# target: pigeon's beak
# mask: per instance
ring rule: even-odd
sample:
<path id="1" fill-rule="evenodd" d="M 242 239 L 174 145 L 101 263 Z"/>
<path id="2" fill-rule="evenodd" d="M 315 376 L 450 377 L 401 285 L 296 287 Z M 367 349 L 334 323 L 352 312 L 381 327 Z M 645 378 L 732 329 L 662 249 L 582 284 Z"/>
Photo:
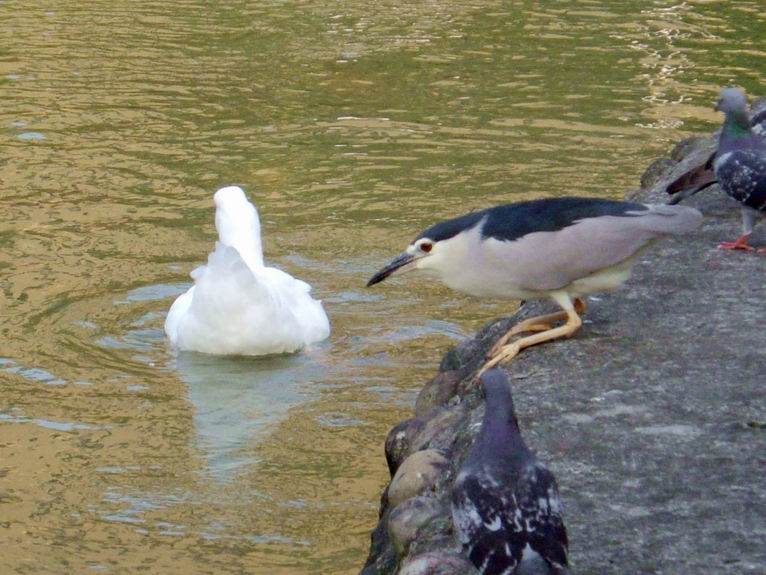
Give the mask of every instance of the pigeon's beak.
<path id="1" fill-rule="evenodd" d="M 405 252 L 397 257 L 372 276 L 366 285 L 369 287 L 381 282 L 388 277 L 392 275 L 404 273 L 415 269 L 414 263 L 416 259 L 415 256 Z"/>

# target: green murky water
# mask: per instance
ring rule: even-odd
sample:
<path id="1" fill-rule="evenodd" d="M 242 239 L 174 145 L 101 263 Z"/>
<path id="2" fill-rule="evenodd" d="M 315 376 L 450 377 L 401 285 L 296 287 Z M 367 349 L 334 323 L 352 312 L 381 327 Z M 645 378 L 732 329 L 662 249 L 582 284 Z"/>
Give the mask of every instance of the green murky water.
<path id="1" fill-rule="evenodd" d="M 753 93 L 764 93 L 766 18 L 760 1 L 344 2 L 95 1 L 20 2 L 0 1 L 0 561 L 2 573 L 355 573 L 364 561 L 380 490 L 387 478 L 381 443 L 390 425 L 407 416 L 419 385 L 432 374 L 443 350 L 507 308 L 507 303 L 477 302 L 410 277 L 369 291 L 362 287 L 370 274 L 428 224 L 465 211 L 516 199 L 577 193 L 615 198 L 636 185 L 643 167 L 684 135 L 711 129 L 719 121 L 711 106 L 719 86 L 735 82 Z M 171 353 L 164 342 L 162 322 L 173 297 L 189 286 L 188 272 L 204 260 L 214 241 L 212 192 L 231 182 L 243 185 L 261 211 L 267 260 L 311 283 L 334 323 L 330 340 L 294 357 L 237 360 Z"/>

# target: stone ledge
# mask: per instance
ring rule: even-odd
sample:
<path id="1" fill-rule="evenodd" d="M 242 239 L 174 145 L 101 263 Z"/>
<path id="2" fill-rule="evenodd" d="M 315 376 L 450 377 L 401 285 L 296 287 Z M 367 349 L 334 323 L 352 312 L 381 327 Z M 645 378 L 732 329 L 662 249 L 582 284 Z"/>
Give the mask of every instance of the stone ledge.
<path id="1" fill-rule="evenodd" d="M 637 262 L 632 279 L 619 292 L 590 299 L 585 325 L 572 339 L 525 350 L 508 368 L 521 426 L 527 442 L 557 476 L 564 504 L 573 572 L 605 575 L 714 573 L 738 575 L 766 573 L 766 434 L 761 423 L 766 417 L 766 333 L 762 314 L 766 300 L 766 256 L 718 251 L 715 245 L 740 235 L 740 213 L 737 205 L 715 186 L 686 201 L 706 214 L 702 229 L 695 234 L 662 242 Z M 386 455 L 392 476 L 412 453 L 431 449 L 447 458 L 413 496 L 392 507 L 386 489 L 382 495 L 380 521 L 373 533 L 370 554 L 362 574 L 443 575 L 475 572 L 461 557 L 449 514 L 449 489 L 483 415 L 483 401 L 472 379 L 490 345 L 512 322 L 550 310 L 552 305 L 535 302 L 525 306 L 514 318 L 497 320 L 444 356 L 438 375 L 424 386 L 417 401 L 414 417 L 395 426 L 386 440 Z M 642 189 L 628 194 L 629 199 L 665 203 L 664 185 L 715 147 L 712 137 L 682 141 L 668 158 L 653 163 L 642 178 Z M 766 245 L 766 225 L 753 235 L 753 245 Z"/>

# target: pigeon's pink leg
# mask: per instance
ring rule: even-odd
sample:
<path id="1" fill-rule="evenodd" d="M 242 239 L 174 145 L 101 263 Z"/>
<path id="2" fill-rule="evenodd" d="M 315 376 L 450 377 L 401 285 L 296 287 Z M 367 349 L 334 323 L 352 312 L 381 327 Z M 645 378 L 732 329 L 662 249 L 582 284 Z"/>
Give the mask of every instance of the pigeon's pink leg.
<path id="1" fill-rule="evenodd" d="M 724 242 L 718 245 L 718 249 L 729 250 L 733 250 L 754 251 L 754 248 L 748 244 L 748 240 L 751 234 L 742 234 L 736 241 L 732 242 Z"/>

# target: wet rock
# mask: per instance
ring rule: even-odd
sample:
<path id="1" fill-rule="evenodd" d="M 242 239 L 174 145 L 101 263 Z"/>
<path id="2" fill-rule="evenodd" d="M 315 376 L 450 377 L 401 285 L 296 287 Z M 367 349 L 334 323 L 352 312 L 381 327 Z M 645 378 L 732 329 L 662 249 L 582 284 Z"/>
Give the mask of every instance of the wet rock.
<path id="1" fill-rule="evenodd" d="M 652 187 L 663 175 L 667 170 L 675 165 L 677 161 L 665 158 L 660 158 L 650 164 L 641 177 L 640 183 L 642 189 L 646 189 Z"/>
<path id="2" fill-rule="evenodd" d="M 449 503 L 450 491 L 444 484 L 445 489 L 437 489 L 439 497 L 443 499 L 444 503 L 443 512 L 436 516 L 419 530 L 416 538 L 412 542 L 409 549 L 409 557 L 416 557 L 436 549 L 440 550 L 446 554 L 460 554 L 461 546 L 455 535 Z"/>
<path id="3" fill-rule="evenodd" d="M 675 145 L 670 154 L 671 159 L 679 162 L 683 160 L 691 153 L 701 148 L 709 146 L 714 140 L 710 137 L 704 137 L 694 136 L 682 140 Z"/>
<path id="4" fill-rule="evenodd" d="M 472 564 L 459 555 L 453 554 L 446 554 L 438 552 L 430 552 L 418 556 L 406 562 L 399 571 L 399 575 L 474 575 L 478 573 L 474 568 Z"/>
<path id="5" fill-rule="evenodd" d="M 411 452 L 410 447 L 412 439 L 422 430 L 425 425 L 425 420 L 416 417 L 401 422 L 391 429 L 386 439 L 385 446 L 385 453 L 390 475 L 394 476 L 401 463 Z"/>
<path id="6" fill-rule="evenodd" d="M 426 449 L 439 449 L 446 452 L 450 449 L 453 443 L 456 430 L 456 423 L 461 419 L 463 410 L 461 406 L 454 406 L 452 407 L 437 409 L 433 410 L 423 426 L 411 441 L 411 451 L 415 452 Z"/>
<path id="7" fill-rule="evenodd" d="M 388 491 L 389 505 L 394 508 L 404 501 L 422 493 L 432 487 L 448 468 L 448 462 L 442 453 L 434 449 L 428 449 L 413 453 L 401 464 L 390 484 Z"/>
<path id="8" fill-rule="evenodd" d="M 443 357 L 440 363 L 439 370 L 441 372 L 455 371 L 463 367 L 464 360 L 459 351 L 459 345 L 446 353 Z"/>
<path id="9" fill-rule="evenodd" d="M 517 319 L 505 318 L 490 323 L 482 328 L 474 337 L 463 341 L 445 355 L 440 364 L 439 371 L 443 372 L 461 369 L 463 374 L 469 374 L 478 369 L 485 359 L 486 354 L 498 338 L 507 331 Z"/>
<path id="10" fill-rule="evenodd" d="M 464 367 L 457 369 L 448 371 L 444 371 L 440 373 L 426 384 L 419 394 L 416 402 L 415 411 L 416 415 L 424 414 L 435 408 L 446 405 L 451 398 L 457 393 L 458 385 L 465 376 L 467 371 Z"/>
<path id="11" fill-rule="evenodd" d="M 399 555 L 405 555 L 409 549 L 410 545 L 415 538 L 419 530 L 440 515 L 444 515 L 447 511 L 445 502 L 431 496 L 417 496 L 404 501 L 390 513 L 388 520 L 388 534 L 393 545 Z"/>
<path id="12" fill-rule="evenodd" d="M 399 561 L 395 548 L 391 542 L 387 526 L 388 518 L 388 514 L 382 514 L 381 519 L 371 535 L 370 551 L 366 562 L 360 574 L 361 575 L 375 575 L 387 573 L 394 573 Z"/>

